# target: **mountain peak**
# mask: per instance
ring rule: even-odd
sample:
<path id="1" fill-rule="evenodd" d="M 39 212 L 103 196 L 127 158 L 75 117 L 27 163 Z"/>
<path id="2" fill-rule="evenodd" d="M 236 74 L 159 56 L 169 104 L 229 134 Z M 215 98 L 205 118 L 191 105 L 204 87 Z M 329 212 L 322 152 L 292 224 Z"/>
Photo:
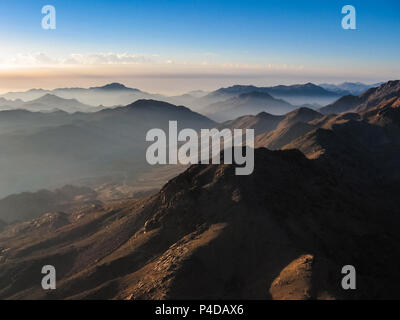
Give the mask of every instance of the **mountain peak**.
<path id="1" fill-rule="evenodd" d="M 288 113 L 285 118 L 279 125 L 280 128 L 289 126 L 297 122 L 302 122 L 306 123 L 322 117 L 324 116 L 320 113 L 316 111 L 306 107 L 302 107 Z"/>
<path id="2" fill-rule="evenodd" d="M 177 107 L 177 106 L 167 102 L 155 100 L 153 99 L 140 99 L 126 106 L 127 107 L 131 108 L 138 107 L 150 107 L 155 106 L 164 107 L 162 106 L 169 107 Z"/>
<path id="3" fill-rule="evenodd" d="M 211 122 L 211 120 L 204 116 L 199 114 L 184 106 L 178 106 L 167 102 L 150 99 L 140 99 L 128 105 L 123 107 L 119 107 L 112 110 L 120 110 L 124 111 L 137 110 L 152 110 L 158 112 L 179 112 L 190 113 Z"/>
<path id="4" fill-rule="evenodd" d="M 110 83 L 100 87 L 92 87 L 89 89 L 99 90 L 103 90 L 116 91 L 120 90 L 127 91 L 139 91 L 141 90 L 126 87 L 126 86 L 120 83 L 114 82 L 115 83 Z"/>
<path id="5" fill-rule="evenodd" d="M 41 88 L 33 88 L 27 91 L 30 92 L 42 92 L 47 91 Z"/>
<path id="6" fill-rule="evenodd" d="M 255 116 L 255 117 L 263 119 L 268 118 L 274 118 L 278 116 L 274 115 L 273 115 L 264 111 L 263 111 L 259 113 Z"/>
<path id="7" fill-rule="evenodd" d="M 292 111 L 293 112 L 288 113 L 287 116 L 307 115 L 320 115 L 320 113 L 316 111 L 306 107 L 301 107 L 297 109 Z"/>
<path id="8" fill-rule="evenodd" d="M 61 101 L 68 100 L 63 98 L 62 98 L 56 95 L 48 93 L 46 93 L 46 94 L 42 96 L 35 100 L 36 102 L 39 101 Z M 74 99 L 69 99 L 72 100 L 76 100 Z"/>

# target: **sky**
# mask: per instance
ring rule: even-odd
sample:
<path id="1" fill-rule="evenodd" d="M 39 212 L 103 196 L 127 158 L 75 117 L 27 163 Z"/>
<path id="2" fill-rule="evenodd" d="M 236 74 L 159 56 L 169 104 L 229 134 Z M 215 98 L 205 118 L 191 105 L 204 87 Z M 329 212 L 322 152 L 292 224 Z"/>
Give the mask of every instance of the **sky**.
<path id="1" fill-rule="evenodd" d="M 147 91 L 168 94 L 175 94 L 197 89 L 209 90 L 235 84 L 248 84 L 261 85 L 355 81 L 370 83 L 400 78 L 400 0 L 373 1 L 369 0 L 327 0 L 323 1 L 307 0 L 140 0 L 84 0 L 0 0 L 0 92 L 42 87 L 46 88 L 102 85 L 111 82 L 118 82 Z M 356 30 L 346 30 L 342 28 L 342 9 L 343 5 L 352 5 L 356 10 Z M 56 30 L 46 30 L 42 28 L 42 8 L 46 5 L 52 5 L 56 10 Z"/>

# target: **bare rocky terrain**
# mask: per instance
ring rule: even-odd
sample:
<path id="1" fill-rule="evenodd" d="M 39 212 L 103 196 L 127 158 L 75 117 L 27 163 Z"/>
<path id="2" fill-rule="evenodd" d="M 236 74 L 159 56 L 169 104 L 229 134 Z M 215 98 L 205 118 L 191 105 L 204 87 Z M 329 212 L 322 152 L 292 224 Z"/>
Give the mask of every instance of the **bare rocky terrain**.
<path id="1" fill-rule="evenodd" d="M 366 91 L 369 98 L 346 113 L 325 115 L 304 107 L 284 116 L 270 116 L 263 113 L 226 122 L 222 126 L 232 128 L 253 128 L 257 130 L 254 173 L 248 176 L 235 176 L 235 165 L 193 165 L 171 179 L 159 190 L 131 198 L 107 197 L 107 185 L 101 191 L 104 197 L 98 204 L 88 203 L 69 210 L 53 210 L 31 220 L 7 224 L 0 233 L 0 298 L 5 299 L 399 299 L 400 237 L 398 232 L 400 224 L 398 191 L 400 186 L 400 135 L 399 80 Z M 57 291 L 43 291 L 40 286 L 42 265 L 55 265 L 57 272 Z M 349 264 L 355 266 L 357 273 L 357 291 L 344 291 L 341 286 L 342 267 Z M 163 176 L 155 174 L 152 179 Z"/>

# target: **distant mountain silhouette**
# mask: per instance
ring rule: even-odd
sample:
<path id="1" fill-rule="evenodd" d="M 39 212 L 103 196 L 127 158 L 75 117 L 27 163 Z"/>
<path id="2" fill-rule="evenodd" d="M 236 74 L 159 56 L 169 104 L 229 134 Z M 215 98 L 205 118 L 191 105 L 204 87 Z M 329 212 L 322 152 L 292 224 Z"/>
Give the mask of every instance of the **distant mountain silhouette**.
<path id="1" fill-rule="evenodd" d="M 374 84 L 366 84 L 358 82 L 343 82 L 345 83 L 337 84 L 338 85 L 332 84 L 321 84 L 318 86 L 322 87 L 327 90 L 330 91 L 337 93 L 341 95 L 359 95 L 371 88 L 377 87 L 383 84 L 383 82 Z"/>
<path id="2" fill-rule="evenodd" d="M 67 99 L 61 98 L 53 94 L 47 93 L 42 96 L 34 100 L 28 101 L 25 102 L 19 99 L 15 100 L 7 100 L 3 98 L 0 101 L 0 109 L 7 110 L 23 109 L 30 111 L 49 111 L 60 110 L 72 113 L 73 112 L 92 112 L 100 110 L 101 108 L 83 104 L 75 99 Z"/>
<path id="3" fill-rule="evenodd" d="M 242 94 L 254 92 L 258 92 L 267 93 L 272 95 L 299 96 L 308 96 L 317 95 L 315 96 L 325 95 L 334 96 L 335 94 L 324 89 L 323 88 L 311 83 L 307 83 L 305 84 L 300 84 L 285 86 L 286 85 L 281 85 L 270 87 L 263 87 L 249 86 L 237 85 L 226 88 L 221 88 L 209 94 L 211 95 L 234 96 Z"/>
<path id="4" fill-rule="evenodd" d="M 316 97 L 323 96 L 335 96 L 335 94 L 324 89 L 323 88 L 312 83 L 307 83 L 302 85 L 301 84 L 295 85 L 286 86 L 282 85 L 272 87 L 268 90 L 271 95 L 280 96 L 318 96 Z"/>
<path id="5" fill-rule="evenodd" d="M 246 115 L 254 115 L 261 112 L 265 112 L 276 115 L 282 115 L 296 108 L 295 107 L 283 100 L 273 98 L 270 94 L 263 92 L 256 92 L 245 93 L 241 94 L 237 97 L 231 98 L 230 99 L 212 104 L 202 110 L 202 112 L 211 118 L 217 121 L 224 121 Z"/>
<path id="6" fill-rule="evenodd" d="M 211 104 L 232 98 L 238 97 L 240 95 L 254 92 L 258 92 L 270 94 L 274 99 L 282 99 L 297 106 L 305 104 L 309 106 L 317 104 L 324 105 L 332 102 L 344 94 L 332 92 L 314 84 L 310 83 L 298 85 L 266 87 L 258 87 L 250 85 L 237 85 L 226 88 L 221 88 L 215 91 L 209 93 L 198 90 L 186 93 L 182 95 L 169 97 L 164 95 L 145 92 L 135 88 L 130 88 L 120 83 L 111 83 L 103 86 L 84 88 L 58 88 L 53 90 L 33 89 L 23 92 L 10 92 L 0 96 L 5 99 L 10 100 L 20 99 L 26 102 L 37 99 L 46 94 L 53 94 L 65 99 L 75 99 L 86 105 L 111 107 L 126 105 L 141 99 L 149 99 L 167 102 L 178 105 L 187 105 L 193 110 L 201 112 L 203 108 Z M 0 99 L 0 109 L 3 103 Z"/>
<path id="7" fill-rule="evenodd" d="M 146 162 L 145 153 L 149 143 L 145 141 L 147 131 L 154 128 L 159 128 L 168 132 L 169 121 L 173 120 L 178 122 L 179 129 L 190 128 L 197 129 L 214 127 L 215 123 L 209 119 L 184 107 L 153 100 L 140 100 L 127 106 L 104 110 L 92 113 L 79 113 L 69 114 L 61 112 L 43 113 L 34 113 L 20 110 L 0 112 L 0 148 L 3 149 L 0 176 L 0 197 L 26 190 L 52 187 L 76 182 L 82 179 L 96 179 L 103 177 L 111 176 L 118 181 L 133 180 L 140 174 L 151 168 Z"/>
<path id="8" fill-rule="evenodd" d="M 15 109 L 19 108 L 24 103 L 23 101 L 19 99 L 13 100 L 8 100 L 4 98 L 0 98 L 0 110 L 4 110 Z"/>
<path id="9" fill-rule="evenodd" d="M 93 87 L 89 88 L 89 90 L 112 91 L 131 91 L 140 92 L 140 90 L 139 89 L 129 88 L 122 84 L 118 83 L 112 83 L 99 87 Z"/>
<path id="10" fill-rule="evenodd" d="M 91 112 L 96 111 L 95 107 L 87 105 L 81 103 L 75 99 L 64 99 L 52 94 L 47 94 L 37 99 L 24 103 L 21 108 L 31 111 L 46 111 L 58 109 L 63 111 L 70 112 Z"/>
<path id="11" fill-rule="evenodd" d="M 52 90 L 35 89 L 22 92 L 12 92 L 4 94 L 0 97 L 10 100 L 20 99 L 24 101 L 36 100 L 46 94 L 51 94 L 66 99 L 75 99 L 85 104 L 93 106 L 98 106 L 100 105 L 108 107 L 120 105 L 126 105 L 140 99 L 149 99 L 164 100 L 167 98 L 161 95 L 147 93 L 135 88 L 129 88 L 122 84 L 118 83 L 111 83 L 103 86 L 86 88 L 59 88 Z"/>
<path id="12" fill-rule="evenodd" d="M 316 103 L 324 105 L 340 97 L 341 95 L 330 91 L 311 83 L 305 83 L 307 84 L 290 85 L 288 86 L 282 85 L 270 87 L 262 87 L 237 85 L 226 88 L 222 88 L 210 93 L 201 99 L 210 102 L 215 102 L 239 96 L 239 95 L 254 92 L 266 93 L 277 99 L 282 99 L 290 103 L 298 106 L 307 103 Z"/>

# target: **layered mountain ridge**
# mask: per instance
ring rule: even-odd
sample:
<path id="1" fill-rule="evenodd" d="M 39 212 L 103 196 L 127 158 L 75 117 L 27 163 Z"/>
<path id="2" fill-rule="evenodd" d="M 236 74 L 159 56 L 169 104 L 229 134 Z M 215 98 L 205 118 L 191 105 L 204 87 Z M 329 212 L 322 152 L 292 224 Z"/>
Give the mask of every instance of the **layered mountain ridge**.
<path id="1" fill-rule="evenodd" d="M 199 124 L 234 129 L 256 129 L 255 165 L 253 175 L 235 176 L 236 164 L 193 165 L 169 181 L 155 194 L 137 199 L 121 199 L 101 202 L 67 212 L 49 212 L 33 220 L 6 224 L 0 234 L 0 298 L 28 299 L 384 299 L 398 299 L 400 237 L 397 232 L 400 226 L 398 190 L 400 186 L 400 110 L 398 100 L 398 82 L 394 81 L 369 90 L 357 98 L 363 101 L 346 109 L 352 112 L 325 115 L 309 108 L 299 108 L 284 115 L 272 115 L 265 112 L 245 116 L 218 124 L 185 108 L 162 104 L 159 110 L 153 101 L 142 101 L 129 107 L 105 110 L 94 114 L 93 122 L 103 129 L 115 122 L 131 124 L 133 120 L 128 116 L 148 112 L 146 121 L 155 120 L 158 114 L 171 108 L 184 119 Z M 40 286 L 40 267 L 46 264 L 55 265 L 58 277 L 57 290 L 45 293 Z M 357 273 L 357 290 L 342 290 L 342 267 L 349 264 L 355 266 Z M 121 127 L 119 132 L 122 137 L 127 127 Z M 75 114 L 69 117 L 83 117 Z M 89 123 L 83 122 L 86 129 Z"/>

